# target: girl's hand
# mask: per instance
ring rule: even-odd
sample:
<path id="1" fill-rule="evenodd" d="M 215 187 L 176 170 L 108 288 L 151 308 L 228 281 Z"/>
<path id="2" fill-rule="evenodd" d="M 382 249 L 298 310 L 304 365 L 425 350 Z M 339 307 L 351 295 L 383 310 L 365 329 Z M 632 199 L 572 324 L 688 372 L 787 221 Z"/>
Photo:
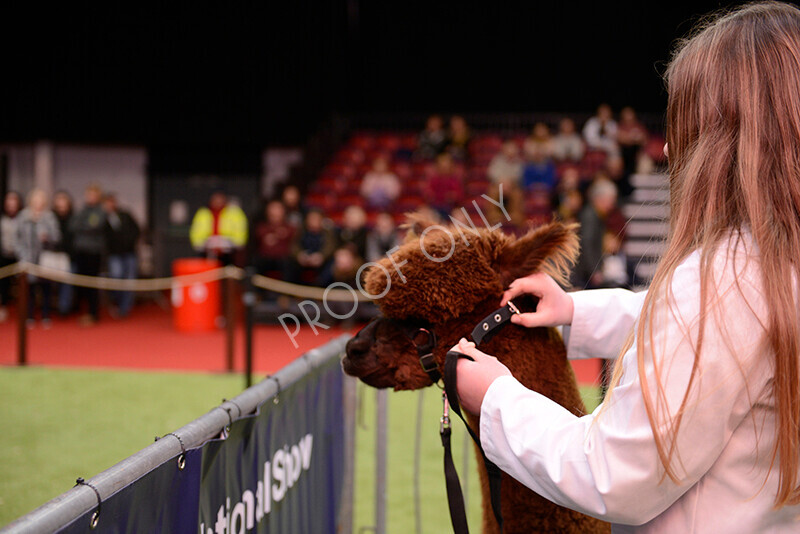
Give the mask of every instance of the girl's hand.
<path id="1" fill-rule="evenodd" d="M 543 273 L 535 273 L 513 281 L 503 295 L 501 306 L 505 306 L 507 302 L 517 296 L 524 294 L 531 294 L 539 299 L 536 312 L 532 312 L 512 315 L 510 322 L 528 327 L 549 327 L 571 324 L 574 312 L 574 307 L 572 299 L 550 276 Z"/>
<path id="2" fill-rule="evenodd" d="M 511 375 L 509 369 L 494 357 L 484 353 L 475 348 L 475 344 L 462 338 L 451 350 L 465 354 L 471 357 L 476 361 L 470 361 L 464 358 L 459 359 L 457 366 L 457 387 L 458 395 L 462 408 L 474 414 L 479 414 L 483 399 L 489 387 L 495 379 L 501 376 Z"/>

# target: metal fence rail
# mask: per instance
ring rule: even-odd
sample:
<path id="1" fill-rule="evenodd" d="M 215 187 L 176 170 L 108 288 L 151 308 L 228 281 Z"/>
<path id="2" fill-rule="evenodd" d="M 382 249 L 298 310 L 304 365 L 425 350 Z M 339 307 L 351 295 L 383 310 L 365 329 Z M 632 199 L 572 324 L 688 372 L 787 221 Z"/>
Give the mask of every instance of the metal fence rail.
<path id="1" fill-rule="evenodd" d="M 302 378 L 309 372 L 333 358 L 338 358 L 350 336 L 345 334 L 304 354 L 274 375 L 247 389 L 230 401 L 225 402 L 174 432 L 181 439 L 161 439 L 88 480 L 103 500 L 145 475 L 162 464 L 175 458 L 182 452 L 181 441 L 186 450 L 198 447 L 221 432 L 231 421 L 253 412 L 263 403 Z M 20 534 L 54 532 L 97 507 L 97 495 L 89 486 L 79 485 L 22 517 L 0 530 L 4 534 Z M 345 496 L 352 495 L 352 463 L 346 471 Z M 352 438 L 349 449 L 345 455 L 346 461 L 352 462 Z M 351 532 L 352 526 L 343 524 L 341 532 Z M 344 518 L 348 520 L 349 514 L 345 511 Z M 345 403 L 352 402 L 347 400 L 346 390 Z M 348 434 L 353 433 L 350 427 Z"/>

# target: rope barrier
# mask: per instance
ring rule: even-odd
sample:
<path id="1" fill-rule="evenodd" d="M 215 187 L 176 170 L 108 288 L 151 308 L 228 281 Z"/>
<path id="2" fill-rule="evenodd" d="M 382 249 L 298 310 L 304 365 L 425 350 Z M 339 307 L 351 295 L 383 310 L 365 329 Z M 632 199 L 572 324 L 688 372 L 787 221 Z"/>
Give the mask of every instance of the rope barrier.
<path id="1" fill-rule="evenodd" d="M 14 265 L 18 266 L 16 273 L 25 272 L 34 276 L 56 282 L 65 283 L 76 286 L 97 289 L 128 291 L 153 291 L 171 289 L 177 285 L 181 286 L 199 283 L 206 283 L 228 278 L 240 280 L 245 276 L 243 270 L 233 266 L 226 266 L 200 273 L 171 277 L 147 279 L 122 279 L 82 275 L 45 267 L 27 262 L 20 262 Z"/>
<path id="2" fill-rule="evenodd" d="M 11 276 L 15 276 L 21 272 L 21 267 L 20 263 L 15 263 L 10 265 L 0 268 L 0 279 L 6 278 Z"/>
<path id="3" fill-rule="evenodd" d="M 243 269 L 233 266 L 225 266 L 200 273 L 169 277 L 146 279 L 123 279 L 88 276 L 46 267 L 27 262 L 19 262 L 0 269 L 0 279 L 24 273 L 55 282 L 96 289 L 122 291 L 156 291 L 173 289 L 177 287 L 228 279 L 242 280 L 247 275 Z M 324 300 L 330 302 L 367 302 L 373 299 L 356 290 L 329 288 L 322 288 L 291 283 L 256 274 L 251 277 L 253 285 L 260 288 L 289 296 L 314 300 Z"/>
<path id="4" fill-rule="evenodd" d="M 252 278 L 253 285 L 257 287 L 290 296 L 315 300 L 324 300 L 328 302 L 347 302 L 352 303 L 354 300 L 360 302 L 372 301 L 373 299 L 356 290 L 323 288 L 301 285 L 287 282 L 255 274 Z"/>

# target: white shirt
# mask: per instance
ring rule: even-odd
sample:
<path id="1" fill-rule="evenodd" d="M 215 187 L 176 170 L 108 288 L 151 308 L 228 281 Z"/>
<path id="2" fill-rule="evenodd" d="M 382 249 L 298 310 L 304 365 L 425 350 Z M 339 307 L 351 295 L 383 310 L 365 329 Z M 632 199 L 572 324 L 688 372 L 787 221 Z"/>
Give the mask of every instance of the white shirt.
<path id="1" fill-rule="evenodd" d="M 579 418 L 543 396 L 527 389 L 510 376 L 499 377 L 489 388 L 481 406 L 480 438 L 488 458 L 534 491 L 559 504 L 614 523 L 613 532 L 704 533 L 777 533 L 800 532 L 800 506 L 772 509 L 778 485 L 778 469 L 769 469 L 774 440 L 775 416 L 771 395 L 772 356 L 763 343 L 766 309 L 761 292 L 760 271 L 753 244 L 735 244 L 736 260 L 725 246 L 715 256 L 713 269 L 720 305 L 708 315 L 699 367 L 678 434 L 674 466 L 681 481 L 679 485 L 664 476 L 644 404 L 635 347 L 623 354 L 623 374 L 605 409 Z M 692 343 L 697 340 L 699 307 L 699 253 L 692 254 L 676 269 L 672 284 L 672 312 L 662 301 L 657 310 L 652 342 L 647 341 L 644 367 L 652 398 L 655 392 L 654 355 L 660 366 L 666 401 L 673 414 L 683 400 L 694 358 Z M 572 293 L 575 309 L 567 346 L 570 357 L 614 357 L 620 351 L 641 310 L 645 294 L 615 289 Z"/>

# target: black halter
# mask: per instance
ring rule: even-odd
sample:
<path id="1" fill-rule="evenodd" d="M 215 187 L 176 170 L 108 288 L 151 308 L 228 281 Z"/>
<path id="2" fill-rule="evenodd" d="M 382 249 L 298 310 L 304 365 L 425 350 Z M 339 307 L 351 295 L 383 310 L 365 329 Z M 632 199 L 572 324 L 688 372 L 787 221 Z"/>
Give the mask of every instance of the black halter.
<path id="1" fill-rule="evenodd" d="M 409 336 L 416 349 L 421 366 L 433 383 L 437 384 L 442 377 L 442 373 L 432 352 L 437 343 L 437 337 L 432 328 L 419 327 Z M 477 324 L 470 334 L 477 347 L 483 342 L 489 342 L 510 320 L 512 315 L 521 313 L 515 305 L 510 300 L 506 305 L 494 311 Z"/>
<path id="2" fill-rule="evenodd" d="M 502 473 L 498 467 L 486 457 L 478 437 L 463 417 L 458 400 L 457 389 L 457 363 L 460 358 L 473 359 L 457 351 L 449 351 L 446 356 L 443 376 L 433 356 L 433 350 L 436 345 L 437 339 L 433 329 L 419 328 L 411 337 L 419 356 L 421 366 L 434 384 L 443 378 L 443 414 L 440 420 L 440 435 L 444 449 L 444 467 L 451 520 L 455 534 L 469 534 L 462 489 L 452 457 L 451 445 L 450 408 L 462 419 L 468 432 L 481 453 L 488 476 L 492 509 L 501 533 L 504 528 L 500 502 Z M 494 311 L 477 324 L 470 335 L 477 346 L 493 337 L 510 321 L 512 315 L 521 313 L 510 300 L 506 305 Z"/>

